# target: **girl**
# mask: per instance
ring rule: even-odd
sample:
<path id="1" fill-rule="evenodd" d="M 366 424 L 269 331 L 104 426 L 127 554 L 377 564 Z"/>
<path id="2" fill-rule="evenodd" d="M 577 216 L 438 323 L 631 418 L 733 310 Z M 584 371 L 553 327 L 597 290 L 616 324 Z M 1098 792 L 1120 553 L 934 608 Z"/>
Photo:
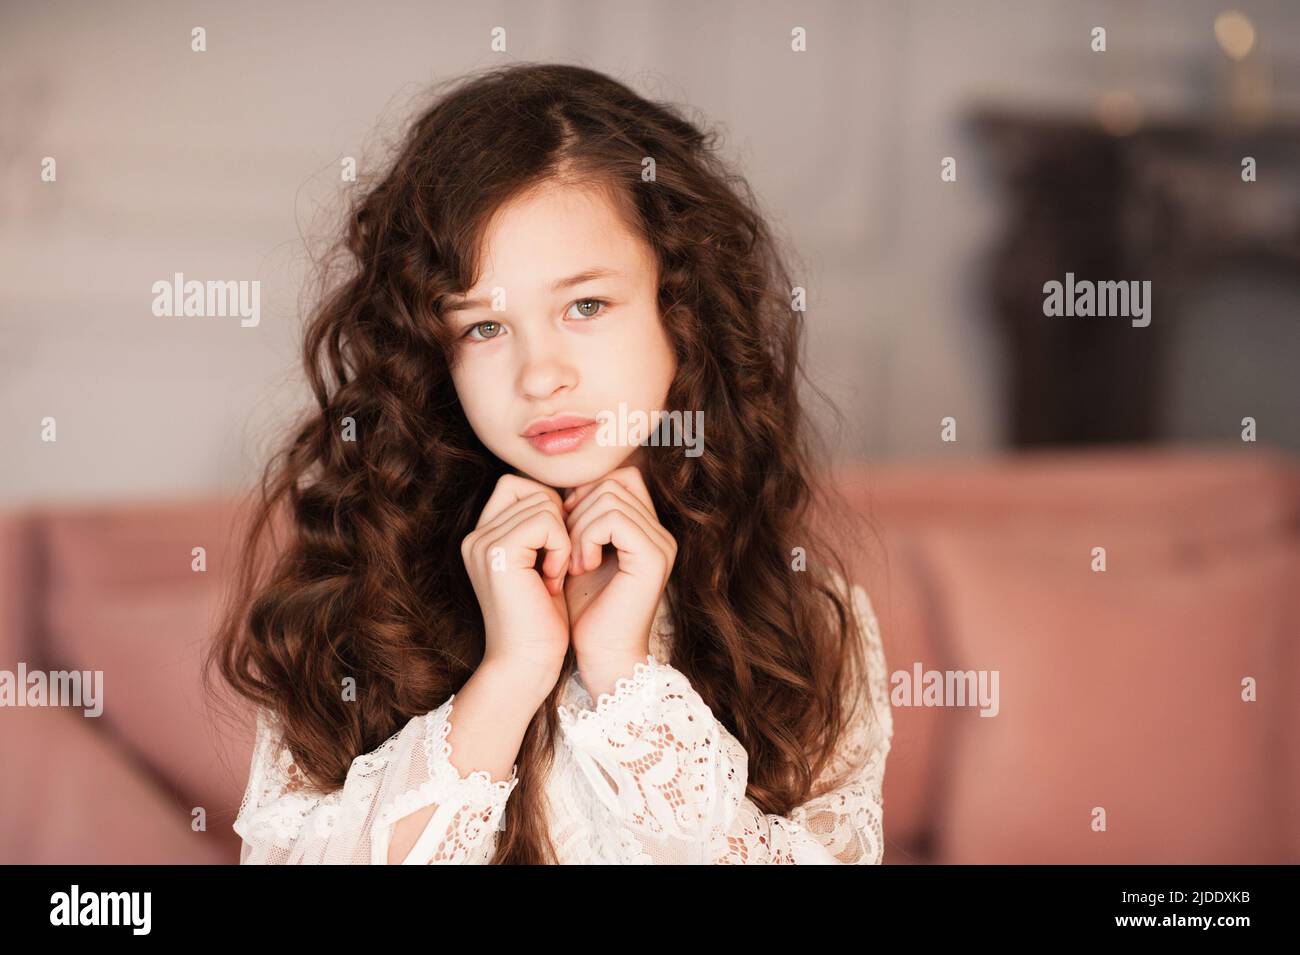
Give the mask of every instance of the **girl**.
<path id="1" fill-rule="evenodd" d="M 715 137 L 600 73 L 575 66 L 519 64 L 461 81 L 414 123 L 394 162 L 348 210 L 348 276 L 328 290 L 305 333 L 305 365 L 318 405 L 266 471 L 233 601 L 207 664 L 257 709 L 255 753 L 236 828 L 245 863 L 880 863 L 883 851 L 881 785 L 892 733 L 879 628 L 865 591 L 847 584 L 843 548 L 815 529 L 852 525 L 811 506 L 829 500 L 799 397 L 802 314 L 790 306 L 793 284 L 750 189 L 715 156 Z M 258 557 L 278 520 L 289 532 L 265 578 Z M 680 448 L 682 413 L 705 424 L 696 454 Z"/>

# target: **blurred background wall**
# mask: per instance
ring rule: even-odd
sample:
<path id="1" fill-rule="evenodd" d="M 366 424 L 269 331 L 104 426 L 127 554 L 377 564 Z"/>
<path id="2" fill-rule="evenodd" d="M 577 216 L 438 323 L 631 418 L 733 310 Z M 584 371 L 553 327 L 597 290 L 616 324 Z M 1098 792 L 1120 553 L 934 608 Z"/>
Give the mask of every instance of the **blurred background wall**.
<path id="1" fill-rule="evenodd" d="M 1019 175 L 1045 161 L 1033 142 L 1061 143 L 1055 123 L 1091 140 L 1060 158 L 1057 194 L 1069 191 L 1069 155 L 1088 173 L 1092 148 L 1125 184 L 1146 131 L 1245 129 L 1276 162 L 1261 164 L 1260 182 L 1242 185 L 1231 143 L 1219 195 L 1235 186 L 1267 196 L 1257 231 L 1282 214 L 1283 251 L 1261 269 L 1262 256 L 1196 263 L 1197 288 L 1183 288 L 1179 309 L 1157 283 L 1152 327 L 1114 329 L 1120 350 L 1158 340 L 1169 368 L 1156 421 L 1108 435 L 1138 440 L 1238 440 L 1242 415 L 1258 416 L 1261 442 L 1300 449 L 1295 400 L 1300 282 L 1284 236 L 1296 221 L 1286 118 L 1300 115 L 1300 5 L 1239 2 L 1254 35 L 1241 61 L 1225 53 L 1244 28 L 1215 31 L 1225 4 L 1207 2 L 623 3 L 553 1 L 521 3 L 49 3 L 5 6 L 0 23 L 0 314 L 5 503 L 233 490 L 258 473 L 273 429 L 306 400 L 296 361 L 306 240 L 327 241 L 342 190 L 340 160 L 378 164 L 432 82 L 511 60 L 558 60 L 598 67 L 722 130 L 722 148 L 749 179 L 798 258 L 796 271 L 809 291 L 809 369 L 847 416 L 837 449 L 843 457 L 973 456 L 1024 440 L 1106 440 L 1109 423 L 1086 429 L 1048 421 L 1046 438 L 1018 439 L 1016 365 L 1036 365 L 1043 342 L 1013 346 L 1005 277 L 1017 264 L 1013 235 Z M 155 318 L 151 284 L 179 272 L 189 279 L 260 280 L 262 321 L 246 329 L 237 318 Z M 1085 231 L 1106 216 L 1086 203 L 1057 217 L 1056 232 Z M 1162 153 L 1195 164 L 1214 152 L 1190 133 Z M 1066 365 L 1086 361 L 1087 340 L 1053 357 Z M 958 441 L 940 442 L 940 419 L 957 418 Z M 491 30 L 506 27 L 507 53 L 491 52 Z M 191 28 L 206 29 L 207 52 L 191 52 Z M 44 417 L 57 419 L 58 442 L 40 440 Z M 942 158 L 956 158 L 957 182 L 941 181 Z M 57 160 L 57 182 L 41 181 L 44 157 Z M 807 52 L 791 51 L 793 28 L 806 29 Z M 1107 29 L 1106 52 L 1091 49 L 1095 26 Z M 1109 388 L 1104 367 L 1088 373 L 1099 392 Z M 977 116 L 1000 116 L 995 132 Z M 1149 279 L 1133 272 L 1095 278 Z"/>

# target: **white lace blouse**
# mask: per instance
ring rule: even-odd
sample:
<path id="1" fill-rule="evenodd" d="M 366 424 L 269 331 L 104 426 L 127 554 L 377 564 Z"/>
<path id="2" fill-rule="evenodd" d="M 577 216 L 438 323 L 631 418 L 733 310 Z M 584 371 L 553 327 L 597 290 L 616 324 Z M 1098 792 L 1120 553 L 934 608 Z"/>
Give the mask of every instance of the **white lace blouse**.
<path id="1" fill-rule="evenodd" d="M 562 864 L 879 864 L 883 854 L 883 777 L 893 729 L 887 690 L 886 663 L 877 621 L 866 591 L 854 584 L 851 599 L 867 649 L 870 711 L 858 709 L 822 778 L 849 775 L 845 783 L 794 808 L 788 816 L 765 813 L 746 796 L 747 754 L 682 674 L 670 664 L 670 629 L 665 598 L 651 630 L 651 653 L 594 704 L 575 672 L 567 683 L 559 710 L 561 735 L 545 786 L 550 836 Z M 448 736 L 454 717 L 455 694 L 438 708 L 414 718 L 378 748 L 353 760 L 343 788 L 326 795 L 308 787 L 282 742 L 273 713 L 260 711 L 246 792 L 233 828 L 242 837 L 241 864 L 387 864 L 390 838 L 397 819 L 431 805 L 438 807 L 402 864 L 485 864 L 491 859 L 518 777 L 516 764 L 507 780 L 493 781 L 484 769 L 461 776 L 451 763 Z"/>

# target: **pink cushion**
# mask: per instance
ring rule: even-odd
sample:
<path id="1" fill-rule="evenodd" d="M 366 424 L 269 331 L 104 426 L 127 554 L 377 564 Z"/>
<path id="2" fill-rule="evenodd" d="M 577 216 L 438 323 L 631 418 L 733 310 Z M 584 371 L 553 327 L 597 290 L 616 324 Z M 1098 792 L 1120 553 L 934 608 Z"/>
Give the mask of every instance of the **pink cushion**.
<path id="1" fill-rule="evenodd" d="M 885 527 L 872 514 L 872 500 L 862 490 L 875 471 L 874 466 L 859 465 L 840 471 L 838 489 L 844 506 L 857 512 L 865 521 L 855 526 L 839 517 L 827 524 L 825 512 L 818 512 L 830 544 L 843 550 L 851 580 L 866 589 L 878 618 L 888 670 L 896 670 L 904 660 L 934 657 L 936 636 L 925 568 L 918 561 L 916 534 L 905 522 Z M 885 863 L 905 863 L 925 856 L 938 797 L 937 750 L 941 742 L 943 713 L 912 710 L 894 713 L 894 737 L 884 782 Z"/>
<path id="2" fill-rule="evenodd" d="M 972 709 L 954 711 L 961 731 L 955 745 L 949 800 L 939 826 L 942 861 L 956 863 L 1273 863 L 1287 860 L 1287 816 L 1295 812 L 1294 790 L 1287 792 L 1287 766 L 1295 759 L 1294 684 L 1282 672 L 1282 649 L 1296 633 L 1289 596 L 1296 586 L 1297 543 L 1284 537 L 1226 555 L 1197 551 L 1177 562 L 1160 561 L 1158 540 L 1140 548 L 1141 532 L 1118 527 L 1101 534 L 1054 528 L 1036 537 L 957 535 L 932 541 L 930 556 L 939 575 L 959 668 L 1000 671 L 1000 714 L 989 719 Z M 1109 548 L 1107 573 L 1089 570 L 1085 536 Z M 1242 702 L 1240 680 L 1249 675 L 1258 681 L 1259 702 Z M 1107 832 L 1090 831 L 1091 811 L 1098 805 L 1107 811 Z"/>
<path id="3" fill-rule="evenodd" d="M 901 523 L 911 526 L 952 528 L 980 526 L 997 530 L 1017 524 L 1041 529 L 1046 521 L 1081 526 L 1145 525 L 1170 530 L 1186 541 L 1258 540 L 1294 527 L 1300 515 L 1300 472 L 1295 457 L 1269 450 L 1126 448 L 1094 451 L 1043 451 L 971 461 L 924 461 L 873 469 L 856 466 L 845 470 L 841 482 L 863 501 L 869 501 L 885 528 Z"/>
<path id="4" fill-rule="evenodd" d="M 884 530 L 879 551 L 859 550 L 853 554 L 853 579 L 867 590 L 878 618 L 889 673 L 908 667 L 913 659 L 935 659 L 939 652 L 934 617 L 924 569 L 917 564 L 916 541 L 904 529 Z M 935 710 L 894 709 L 894 739 L 884 781 L 886 863 L 909 862 L 909 857 L 924 855 L 940 798 L 939 753 L 947 714 Z"/>
<path id="5" fill-rule="evenodd" d="M 836 472 L 839 490 L 883 534 L 883 549 L 867 539 L 858 550 L 882 624 L 891 671 L 908 670 L 916 659 L 938 669 L 954 669 L 950 609 L 936 605 L 936 568 L 930 551 L 954 533 L 972 535 L 1014 551 L 1023 558 L 1004 569 L 1030 581 L 1039 561 L 1067 560 L 1086 570 L 1093 546 L 1106 546 L 1111 573 L 1142 566 L 1176 566 L 1244 552 L 1289 535 L 1300 520 L 1300 472 L 1295 458 L 1270 449 L 1214 448 L 1133 448 L 1035 451 L 980 459 L 932 460 L 885 464 L 847 463 Z M 895 852 L 891 861 L 907 861 L 905 849 L 933 825 L 946 794 L 948 753 L 961 742 L 952 731 L 955 713 L 939 708 L 895 708 L 896 743 L 886 777 L 887 853 Z M 897 600 L 904 611 L 890 621 L 889 606 Z"/>
<path id="6" fill-rule="evenodd" d="M 232 822 L 246 781 L 253 731 L 249 719 L 230 728 L 223 712 L 211 710 L 199 680 L 200 654 L 209 638 L 218 599 L 216 590 L 188 588 L 177 594 L 151 587 L 95 596 L 87 594 L 70 595 L 51 609 L 50 646 L 62 666 L 104 671 L 104 712 L 99 727 L 115 735 L 118 743 L 168 779 L 182 798 L 208 801 L 210 815 L 226 814 Z"/>
<path id="7" fill-rule="evenodd" d="M 15 708 L 5 712 L 5 732 L 0 734 L 0 806 L 4 807 L 0 836 L 0 858 L 10 863 L 70 864 L 210 864 L 238 862 L 226 832 L 230 822 L 217 818 L 209 806 L 206 831 L 191 830 L 192 807 L 159 787 L 95 725 L 100 718 L 86 718 L 78 708 Z"/>
<path id="8" fill-rule="evenodd" d="M 114 593 L 120 588 L 137 588 L 153 584 L 172 588 L 193 586 L 201 588 L 232 569 L 225 561 L 231 557 L 236 514 L 234 500 L 222 496 L 155 503 L 141 501 L 111 502 L 96 506 L 47 508 L 37 513 L 45 539 L 50 575 L 51 600 L 75 590 Z M 207 549 L 207 573 L 203 574 L 191 571 L 191 549 L 199 544 Z"/>
<path id="9" fill-rule="evenodd" d="M 61 511 L 46 516 L 44 523 L 50 566 L 48 613 L 48 652 L 64 666 L 104 671 L 105 710 L 96 728 L 114 737 L 114 742 L 168 781 L 180 799 L 208 804 L 210 819 L 222 821 L 221 834 L 237 850 L 238 840 L 229 829 L 246 781 L 252 738 L 252 725 L 248 718 L 229 726 L 225 712 L 213 711 L 199 679 L 199 662 L 212 636 L 232 569 L 234 502 L 219 498 L 149 506 L 141 504 Z M 207 548 L 207 572 L 191 570 L 191 549 L 198 544 Z"/>
<path id="10" fill-rule="evenodd" d="M 36 615 L 39 611 L 38 590 L 38 568 L 35 556 L 35 522 L 25 513 L 14 511 L 0 512 L 0 668 L 13 670 L 21 659 L 33 667 L 38 665 L 34 658 L 38 650 L 34 643 L 36 628 Z"/>

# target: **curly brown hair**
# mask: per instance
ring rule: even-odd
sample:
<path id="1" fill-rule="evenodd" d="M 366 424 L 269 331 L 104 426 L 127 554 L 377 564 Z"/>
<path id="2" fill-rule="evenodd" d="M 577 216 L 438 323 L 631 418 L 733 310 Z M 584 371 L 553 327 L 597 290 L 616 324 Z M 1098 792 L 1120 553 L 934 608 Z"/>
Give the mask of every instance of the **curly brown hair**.
<path id="1" fill-rule="evenodd" d="M 844 546 L 858 546 L 855 516 L 829 480 L 825 445 L 802 408 L 799 381 L 826 398 L 802 369 L 803 311 L 791 307 L 792 277 L 750 186 L 717 156 L 717 132 L 704 132 L 673 106 L 648 101 L 601 72 L 577 66 L 524 63 L 458 78 L 414 121 L 389 167 L 359 182 L 346 209 L 346 227 L 320 277 L 322 293 L 304 328 L 303 361 L 316 404 L 267 463 L 241 535 L 240 569 L 203 670 L 209 690 L 214 666 L 238 696 L 277 714 L 297 764 L 323 793 L 342 787 L 353 760 L 459 691 L 478 666 L 485 649 L 484 622 L 459 551 L 499 478 L 511 469 L 480 443 L 460 406 L 450 373 L 454 342 L 439 305 L 473 286 L 480 264 L 482 236 L 494 210 L 541 182 L 576 182 L 606 188 L 658 258 L 658 308 L 678 361 L 667 407 L 706 410 L 711 425 L 706 452 L 696 458 L 647 447 L 646 483 L 679 550 L 667 591 L 673 635 L 672 661 L 749 753 L 747 795 L 765 812 L 784 814 L 810 797 L 865 683 L 865 655 L 845 589 Z M 556 862 L 543 814 L 542 785 L 553 754 L 561 689 L 574 666 L 571 651 L 564 673 L 528 728 L 518 758 L 520 779 L 493 863 Z M 341 682 L 355 678 L 356 701 L 342 699 Z M 808 557 L 805 573 L 791 570 L 799 547 Z M 646 156 L 655 159 L 655 176 L 642 177 Z M 358 440 L 340 437 L 349 417 Z M 276 526 L 287 530 L 283 546 L 273 541 Z"/>

